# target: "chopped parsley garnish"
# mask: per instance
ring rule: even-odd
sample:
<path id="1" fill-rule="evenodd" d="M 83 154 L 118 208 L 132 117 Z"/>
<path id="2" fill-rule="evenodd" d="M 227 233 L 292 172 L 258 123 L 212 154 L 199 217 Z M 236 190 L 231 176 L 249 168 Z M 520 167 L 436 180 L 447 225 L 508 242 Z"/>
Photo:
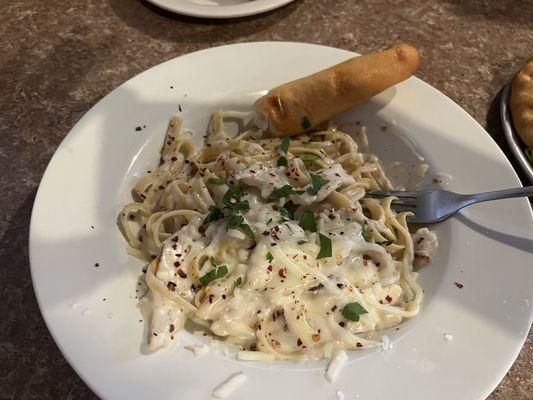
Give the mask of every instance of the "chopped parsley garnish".
<path id="1" fill-rule="evenodd" d="M 367 228 L 366 224 L 361 224 L 362 228 L 362 232 L 361 232 L 363 237 L 365 241 L 369 241 L 372 239 L 372 235 L 371 232 L 368 231 Z"/>
<path id="2" fill-rule="evenodd" d="M 319 175 L 317 175 L 311 174 L 311 180 L 312 186 L 308 188 L 306 190 L 308 194 L 313 195 L 317 195 L 318 191 L 328 182 L 326 179 Z"/>
<path id="3" fill-rule="evenodd" d="M 217 185 L 222 185 L 226 182 L 220 178 L 208 178 L 207 182 L 208 184 Z"/>
<path id="4" fill-rule="evenodd" d="M 216 267 L 216 265 L 215 261 L 213 257 L 210 257 L 210 262 L 213 267 Z"/>
<path id="5" fill-rule="evenodd" d="M 393 242 L 393 240 L 385 240 L 387 241 L 376 242 L 376 244 L 382 245 L 384 246 L 388 246 L 392 244 Z"/>
<path id="6" fill-rule="evenodd" d="M 307 164 L 308 163 L 310 163 L 320 158 L 318 155 L 314 154 L 305 154 L 300 157 L 303 162 Z"/>
<path id="7" fill-rule="evenodd" d="M 224 205 L 232 210 L 237 211 L 248 211 L 250 207 L 247 200 L 241 201 L 242 193 L 242 188 L 239 186 L 230 186 L 227 191 L 223 196 L 222 201 Z"/>
<path id="8" fill-rule="evenodd" d="M 222 213 L 220 209 L 214 206 L 210 206 L 208 214 L 205 219 L 204 218 L 203 224 L 207 224 L 214 221 L 219 219 L 222 218 Z"/>
<path id="9" fill-rule="evenodd" d="M 286 220 L 294 220 L 294 214 L 298 206 L 293 203 L 292 201 L 289 201 L 284 204 L 284 206 L 279 209 L 279 211 L 282 217 Z"/>
<path id="10" fill-rule="evenodd" d="M 299 245 L 302 245 L 307 243 L 309 242 L 304 240 L 300 240 L 296 243 Z"/>
<path id="11" fill-rule="evenodd" d="M 302 144 L 305 146 L 309 145 L 311 142 L 310 140 L 304 140 L 303 142 L 302 140 Z"/>
<path id="12" fill-rule="evenodd" d="M 316 232 L 317 230 L 316 224 L 314 216 L 311 212 L 307 211 L 305 211 L 301 219 L 300 224 L 303 229 L 312 232 Z"/>
<path id="13" fill-rule="evenodd" d="M 287 137 L 282 140 L 280 147 L 281 152 L 286 154 L 287 153 L 289 148 L 290 141 L 291 140 Z M 279 167 L 288 165 L 288 161 L 286 157 L 282 155 L 278 158 L 277 162 L 277 166 Z"/>
<path id="14" fill-rule="evenodd" d="M 310 120 L 309 120 L 307 116 L 304 116 L 302 122 L 302 128 L 305 130 L 309 129 L 311 126 Z"/>
<path id="15" fill-rule="evenodd" d="M 237 278 L 234 282 L 234 286 L 237 288 L 241 286 L 242 282 L 242 277 Z"/>
<path id="16" fill-rule="evenodd" d="M 267 259 L 270 263 L 274 258 L 272 254 L 271 253 L 271 252 L 268 252 L 266 255 L 266 261 Z"/>
<path id="17" fill-rule="evenodd" d="M 329 257 L 333 256 L 332 255 L 332 243 L 330 238 L 326 236 L 319 233 L 320 245 L 320 250 L 316 258 L 319 259 Z"/>
<path id="18" fill-rule="evenodd" d="M 208 284 L 214 280 L 221 278 L 228 274 L 228 270 L 226 266 L 225 265 L 217 268 L 216 266 L 210 271 L 206 274 L 199 278 L 200 281 L 203 286 L 207 286 Z"/>
<path id="19" fill-rule="evenodd" d="M 289 148 L 290 140 L 288 137 L 286 137 L 282 140 L 280 148 L 284 153 L 287 153 Z"/>
<path id="20" fill-rule="evenodd" d="M 268 199 L 273 200 L 277 200 L 281 198 L 289 196 L 291 194 L 303 194 L 305 190 L 295 190 L 289 185 L 285 185 L 280 188 L 276 189 L 269 195 Z"/>
<path id="21" fill-rule="evenodd" d="M 345 318 L 355 322 L 358 322 L 360 318 L 360 315 L 365 314 L 369 313 L 368 312 L 362 305 L 357 302 L 353 302 L 355 303 L 349 303 L 344 306 L 341 312 L 343 316 Z"/>
<path id="22" fill-rule="evenodd" d="M 235 214 L 230 217 L 228 225 L 228 230 L 233 229 L 238 230 L 240 229 L 245 235 L 254 240 L 255 240 L 255 236 L 250 226 L 244 223 L 243 224 L 244 218 L 240 215 Z"/>
<path id="23" fill-rule="evenodd" d="M 268 225 L 272 222 L 272 218 L 268 218 L 270 219 L 266 222 L 266 225 Z"/>

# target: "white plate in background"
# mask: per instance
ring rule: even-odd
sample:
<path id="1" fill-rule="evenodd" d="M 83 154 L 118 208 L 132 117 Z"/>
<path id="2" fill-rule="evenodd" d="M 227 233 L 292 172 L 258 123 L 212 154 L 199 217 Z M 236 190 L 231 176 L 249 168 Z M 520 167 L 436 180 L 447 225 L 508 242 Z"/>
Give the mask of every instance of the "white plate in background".
<path id="1" fill-rule="evenodd" d="M 169 11 L 189 16 L 207 18 L 231 18 L 248 16 L 263 13 L 280 7 L 295 0 L 147 0 L 155 5 Z"/>
<path id="2" fill-rule="evenodd" d="M 197 52 L 165 62 L 129 80 L 96 104 L 76 125 L 59 146 L 44 175 L 35 200 L 30 229 L 30 256 L 32 277 L 41 312 L 58 347 L 83 380 L 103 399 L 210 399 L 212 389 L 231 374 L 243 370 L 249 379 L 230 399 L 335 399 L 335 390 L 340 390 L 350 399 L 448 399 L 463 400 L 483 399 L 493 390 L 515 360 L 531 325 L 533 285 L 533 218 L 527 199 L 511 199 L 479 204 L 465 209 L 457 216 L 435 226 L 441 244 L 433 262 L 419 273 L 425 296 L 421 314 L 390 334 L 395 346 L 392 350 L 367 349 L 350 353 L 350 360 L 333 385 L 323 379 L 325 361 L 300 365 L 291 362 L 247 363 L 214 352 L 197 358 L 182 346 L 202 340 L 185 331 L 179 334 L 178 344 L 149 355 L 143 348 L 146 323 L 134 296 L 142 263 L 126 254 L 126 244 L 115 223 L 123 204 L 129 201 L 132 183 L 156 162 L 170 115 L 177 113 L 184 118 L 184 127 L 196 130 L 199 144 L 212 111 L 218 108 L 249 109 L 256 98 L 265 90 L 286 81 L 312 73 L 354 56 L 352 52 L 315 45 L 296 43 L 267 42 L 230 45 Z M 418 79 L 411 78 L 339 117 L 346 123 L 359 121 L 368 126 L 371 143 L 383 157 L 402 148 L 386 135 L 397 130 L 405 131 L 432 168 L 430 175 L 445 171 L 454 177 L 447 188 L 463 193 L 478 192 L 520 186 L 519 180 L 505 156 L 482 127 L 450 99 Z M 444 340 L 444 334 L 454 335 L 451 341 Z M 401 156 L 394 153 L 386 162 Z M 454 282 L 465 285 L 460 290 Z"/>

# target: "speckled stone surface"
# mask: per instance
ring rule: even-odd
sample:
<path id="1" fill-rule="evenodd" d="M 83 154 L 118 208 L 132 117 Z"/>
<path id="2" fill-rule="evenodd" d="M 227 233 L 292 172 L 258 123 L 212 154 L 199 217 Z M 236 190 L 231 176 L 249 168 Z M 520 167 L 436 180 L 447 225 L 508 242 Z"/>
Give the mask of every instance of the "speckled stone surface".
<path id="1" fill-rule="evenodd" d="M 532 1 L 386 0 L 298 0 L 285 7 L 263 15 L 230 21 L 211 21 L 188 18 L 161 11 L 145 2 L 132 0 L 49 0 L 43 1 L 14 0 L 1 2 L 0 21 L 0 213 L 0 250 L 2 265 L 0 272 L 0 399 L 92 399 L 97 398 L 77 376 L 57 349 L 40 316 L 30 279 L 27 241 L 31 209 L 39 181 L 53 152 L 76 121 L 110 90 L 142 71 L 161 62 L 189 52 L 223 44 L 248 41 L 280 40 L 318 43 L 365 53 L 386 47 L 393 43 L 407 41 L 419 47 L 423 60 L 418 76 L 452 98 L 486 128 L 507 155 L 512 158 L 502 136 L 497 110 L 499 90 L 527 58 L 533 54 L 533 5 Z M 524 400 L 533 398 L 533 339 L 530 332 L 528 341 L 508 374 L 489 398 L 493 400 L 511 399 Z"/>

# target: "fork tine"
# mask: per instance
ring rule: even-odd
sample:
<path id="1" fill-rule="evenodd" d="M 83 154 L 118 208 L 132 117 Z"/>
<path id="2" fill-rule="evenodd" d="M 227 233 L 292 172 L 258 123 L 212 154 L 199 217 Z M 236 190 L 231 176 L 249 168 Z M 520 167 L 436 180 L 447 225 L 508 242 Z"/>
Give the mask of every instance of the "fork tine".
<path id="1" fill-rule="evenodd" d="M 398 198 L 392 201 L 392 204 L 395 205 L 407 205 L 416 206 L 418 202 L 419 201 L 415 198 L 407 197 L 401 197 L 403 198 Z"/>
<path id="2" fill-rule="evenodd" d="M 416 210 L 416 205 L 408 205 L 391 203 L 391 208 L 393 211 L 400 212 L 406 212 L 404 211 L 415 212 Z"/>
<path id="3" fill-rule="evenodd" d="M 379 191 L 375 191 L 367 192 L 366 195 L 372 197 L 385 197 L 392 196 L 400 198 L 416 198 L 417 196 L 417 192 L 398 191 L 392 190 L 377 190 Z"/>

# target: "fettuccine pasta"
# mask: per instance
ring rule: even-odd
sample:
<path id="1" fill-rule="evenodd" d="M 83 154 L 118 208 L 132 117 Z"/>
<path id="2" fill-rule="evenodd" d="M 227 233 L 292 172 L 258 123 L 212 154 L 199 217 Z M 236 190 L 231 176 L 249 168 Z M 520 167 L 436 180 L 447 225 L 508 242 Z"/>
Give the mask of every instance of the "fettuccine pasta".
<path id="1" fill-rule="evenodd" d="M 265 138 L 255 127 L 230 138 L 224 129 L 224 118 L 233 114 L 219 111 L 214 114 L 210 132 L 203 147 L 195 150 L 189 135 L 182 132 L 180 118 L 172 117 L 163 145 L 159 167 L 140 179 L 133 189 L 134 202 L 125 206 L 119 217 L 119 224 L 133 255 L 150 262 L 146 272 L 146 281 L 150 290 L 152 313 L 148 342 L 152 350 L 168 345 L 189 319 L 201 325 L 219 339 L 245 350 L 269 354 L 267 358 L 285 359 L 330 356 L 335 350 L 367 348 L 376 345 L 376 332 L 393 327 L 418 313 L 423 295 L 413 270 L 414 258 L 429 258 L 436 245 L 436 236 L 426 229 L 418 231 L 415 243 L 406 223 L 407 213 L 396 214 L 390 207 L 392 198 L 380 200 L 365 197 L 366 191 L 392 187 L 376 157 L 359 152 L 355 141 L 332 124 L 291 138 Z"/>

